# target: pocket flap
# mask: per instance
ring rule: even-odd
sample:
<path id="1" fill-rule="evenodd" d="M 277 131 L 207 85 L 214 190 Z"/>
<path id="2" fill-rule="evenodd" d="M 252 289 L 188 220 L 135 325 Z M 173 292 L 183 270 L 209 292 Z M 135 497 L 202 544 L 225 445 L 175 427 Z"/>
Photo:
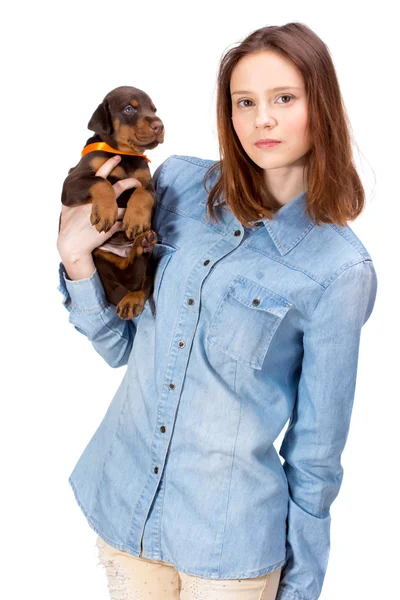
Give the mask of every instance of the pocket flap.
<path id="1" fill-rule="evenodd" d="M 284 316 L 293 305 L 285 298 L 247 278 L 237 275 L 232 283 L 230 290 L 230 295 L 243 304 L 253 309 L 267 311 L 281 318 Z"/>
<path id="2" fill-rule="evenodd" d="M 162 256 L 173 252 L 180 249 L 179 248 L 179 247 L 169 242 L 166 242 L 162 240 L 158 240 L 154 246 L 152 254 L 153 259 L 157 259 Z"/>

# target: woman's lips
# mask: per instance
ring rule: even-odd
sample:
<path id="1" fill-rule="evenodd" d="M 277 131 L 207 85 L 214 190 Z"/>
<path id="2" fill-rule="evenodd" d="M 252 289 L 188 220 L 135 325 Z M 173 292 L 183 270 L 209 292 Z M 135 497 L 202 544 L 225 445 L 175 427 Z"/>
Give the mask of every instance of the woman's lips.
<path id="1" fill-rule="evenodd" d="M 256 142 L 255 145 L 260 148 L 269 148 L 274 147 L 281 143 L 280 141 L 269 142 L 259 141 L 260 142 Z"/>

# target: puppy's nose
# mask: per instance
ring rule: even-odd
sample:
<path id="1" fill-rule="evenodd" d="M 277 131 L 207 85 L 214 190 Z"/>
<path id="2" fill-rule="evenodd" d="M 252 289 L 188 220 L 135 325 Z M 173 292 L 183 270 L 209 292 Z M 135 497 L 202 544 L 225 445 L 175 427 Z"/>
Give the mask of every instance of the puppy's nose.
<path id="1" fill-rule="evenodd" d="M 150 124 L 151 129 L 155 132 L 156 135 L 160 135 L 164 128 L 163 123 L 162 125 L 161 121 L 155 121 Z"/>

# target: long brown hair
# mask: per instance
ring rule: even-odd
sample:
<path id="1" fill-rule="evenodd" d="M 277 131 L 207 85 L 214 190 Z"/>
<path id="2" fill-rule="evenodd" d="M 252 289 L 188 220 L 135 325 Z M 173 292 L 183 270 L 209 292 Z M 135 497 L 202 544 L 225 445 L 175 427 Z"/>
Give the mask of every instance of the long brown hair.
<path id="1" fill-rule="evenodd" d="M 232 111 L 230 91 L 230 82 L 232 71 L 240 59 L 246 55 L 264 50 L 271 50 L 290 60 L 304 78 L 308 105 L 308 119 L 307 126 L 312 146 L 305 158 L 307 170 L 307 214 L 318 226 L 320 222 L 346 225 L 347 221 L 355 219 L 365 207 L 365 192 L 360 178 L 353 163 L 349 120 L 345 108 L 334 66 L 327 45 L 305 24 L 292 22 L 282 26 L 266 26 L 251 33 L 238 46 L 228 50 L 221 60 L 217 81 L 217 124 L 220 159 L 208 169 L 204 179 L 204 185 L 214 170 L 219 169 L 219 177 L 209 193 L 207 206 L 212 219 L 217 220 L 213 206 L 223 192 L 225 200 L 243 226 L 251 227 L 250 222 L 266 217 L 271 219 L 278 208 L 267 187 L 263 170 L 245 152 L 232 125 Z"/>

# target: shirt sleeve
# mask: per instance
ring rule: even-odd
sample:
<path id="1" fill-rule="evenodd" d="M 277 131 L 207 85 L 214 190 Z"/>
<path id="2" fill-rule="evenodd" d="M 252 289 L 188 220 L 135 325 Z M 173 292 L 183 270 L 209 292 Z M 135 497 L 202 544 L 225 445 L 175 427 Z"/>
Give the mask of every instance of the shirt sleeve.
<path id="1" fill-rule="evenodd" d="M 97 269 L 89 277 L 78 280 L 70 280 L 62 261 L 59 266 L 59 283 L 58 290 L 63 294 L 63 304 L 69 313 L 69 320 L 79 332 L 87 337 L 95 349 L 111 367 L 116 368 L 127 364 L 135 335 L 137 321 L 140 316 L 130 320 L 123 320 L 117 315 L 115 306 L 108 301 Z"/>
<path id="2" fill-rule="evenodd" d="M 287 478 L 289 495 L 287 525 L 286 562 L 282 571 L 276 600 L 317 600 L 320 595 L 327 568 L 330 548 L 330 506 L 338 495 L 343 476 L 341 457 L 348 436 L 356 383 L 361 328 L 369 318 L 375 302 L 377 287 L 377 277 L 372 261 L 367 259 L 343 270 L 324 290 L 304 330 L 303 343 L 304 351 L 296 401 L 279 453 L 284 459 L 283 467 Z"/>

